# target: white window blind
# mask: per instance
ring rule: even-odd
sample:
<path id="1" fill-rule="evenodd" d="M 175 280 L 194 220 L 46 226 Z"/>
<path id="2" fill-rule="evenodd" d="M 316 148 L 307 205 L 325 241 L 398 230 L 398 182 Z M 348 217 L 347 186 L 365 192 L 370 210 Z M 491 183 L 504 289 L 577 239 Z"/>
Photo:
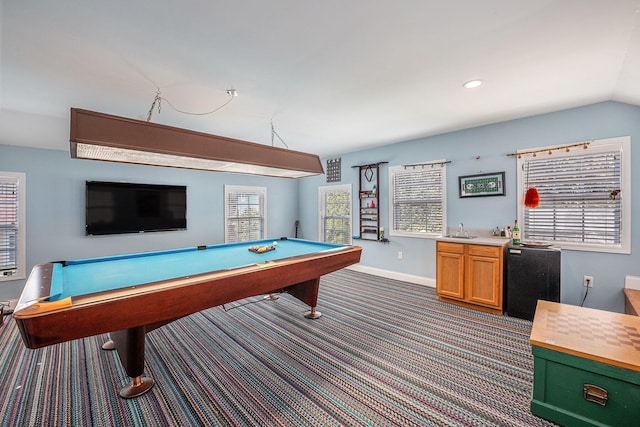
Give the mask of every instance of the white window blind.
<path id="1" fill-rule="evenodd" d="M 413 236 L 432 234 L 439 235 L 444 232 L 445 224 L 445 183 L 446 167 L 444 163 L 439 164 L 412 166 L 400 166 L 390 168 L 391 209 L 392 227 L 390 234 Z"/>
<path id="2" fill-rule="evenodd" d="M 519 160 L 523 195 L 530 188 L 536 188 L 540 199 L 539 206 L 535 208 L 522 207 L 523 221 L 522 227 L 523 239 L 547 241 L 587 248 L 622 248 L 625 238 L 625 225 L 624 210 L 625 197 L 630 196 L 630 182 L 625 185 L 623 174 L 623 151 L 621 143 L 603 147 L 593 144 L 588 150 L 576 149 L 561 155 L 548 155 L 544 153 L 536 157 L 524 157 Z"/>
<path id="3" fill-rule="evenodd" d="M 265 231 L 266 216 L 266 188 L 262 187 L 251 187 L 225 186 L 225 242 L 238 242 L 265 239 Z"/>
<path id="4" fill-rule="evenodd" d="M 24 174 L 20 174 L 0 172 L 0 280 L 12 280 L 24 277 L 25 266 L 24 243 L 24 190 L 23 186 L 24 180 Z"/>
<path id="5" fill-rule="evenodd" d="M 331 243 L 342 244 L 351 244 L 352 238 L 351 211 L 351 200 L 352 198 L 350 185 L 340 185 L 338 186 L 319 187 L 319 192 L 321 212 L 320 215 L 320 234 L 322 241 Z"/>

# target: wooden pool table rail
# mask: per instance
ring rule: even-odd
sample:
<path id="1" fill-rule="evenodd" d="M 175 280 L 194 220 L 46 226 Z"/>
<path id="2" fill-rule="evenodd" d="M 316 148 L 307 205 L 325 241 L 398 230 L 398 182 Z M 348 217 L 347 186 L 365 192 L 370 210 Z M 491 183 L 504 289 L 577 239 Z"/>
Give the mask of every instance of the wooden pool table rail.
<path id="1" fill-rule="evenodd" d="M 362 248 L 355 246 L 348 246 L 315 254 L 293 257 L 277 261 L 202 274 L 137 286 L 132 290 L 117 291 L 108 297 L 103 293 L 92 295 L 73 297 L 71 306 L 61 307 L 53 311 L 30 313 L 17 309 L 13 313 L 27 348 L 38 348 L 75 339 L 139 326 L 150 325 L 168 320 L 175 319 L 210 308 L 251 296 L 286 291 L 311 307 L 315 307 L 317 303 L 317 289 L 307 289 L 307 282 L 359 262 Z M 41 282 L 30 283 L 31 277 L 26 285 L 41 287 Z M 24 305 L 25 296 L 20 299 L 17 308 Z M 25 295 L 36 295 L 25 287 Z"/>
<path id="2" fill-rule="evenodd" d="M 120 290 L 71 298 L 71 304 L 49 310 L 29 310 L 29 299 L 35 297 L 38 302 L 47 291 L 40 274 L 49 270 L 49 264 L 35 267 L 36 277 L 28 279 L 27 286 L 35 287 L 24 292 L 17 306 L 24 307 L 13 314 L 25 345 L 33 349 L 84 337 L 112 332 L 111 337 L 124 368 L 133 381 L 120 392 L 122 397 L 135 397 L 145 392 L 153 385 L 153 381 L 140 384 L 143 389 L 136 388 L 136 384 L 141 383 L 144 366 L 144 338 L 146 333 L 180 318 L 206 309 L 252 296 L 281 292 L 289 293 L 309 306 L 313 316 L 317 304 L 320 276 L 336 271 L 359 262 L 362 248 L 355 246 L 347 246 L 310 254 L 232 269 L 219 271 L 137 286 L 133 289 Z"/>

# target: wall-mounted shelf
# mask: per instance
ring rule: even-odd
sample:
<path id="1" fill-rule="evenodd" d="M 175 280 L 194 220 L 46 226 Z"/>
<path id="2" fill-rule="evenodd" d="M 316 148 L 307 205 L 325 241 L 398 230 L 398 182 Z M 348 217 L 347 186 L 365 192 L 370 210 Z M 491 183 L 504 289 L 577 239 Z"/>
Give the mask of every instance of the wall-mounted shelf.
<path id="1" fill-rule="evenodd" d="M 380 225 L 380 214 L 379 210 L 380 202 L 380 186 L 379 171 L 380 165 L 388 162 L 381 162 L 372 164 L 352 166 L 359 169 L 359 190 L 358 194 L 359 198 L 359 239 L 388 242 L 384 235 L 383 229 Z"/>

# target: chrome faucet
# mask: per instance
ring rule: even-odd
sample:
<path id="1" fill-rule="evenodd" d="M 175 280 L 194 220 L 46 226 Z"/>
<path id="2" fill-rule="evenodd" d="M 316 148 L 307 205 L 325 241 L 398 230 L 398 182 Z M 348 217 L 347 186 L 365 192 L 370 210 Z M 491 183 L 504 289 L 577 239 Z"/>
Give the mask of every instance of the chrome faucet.
<path id="1" fill-rule="evenodd" d="M 456 236 L 463 237 L 467 237 L 469 236 L 468 232 L 464 230 L 464 228 L 463 223 L 460 223 Z"/>

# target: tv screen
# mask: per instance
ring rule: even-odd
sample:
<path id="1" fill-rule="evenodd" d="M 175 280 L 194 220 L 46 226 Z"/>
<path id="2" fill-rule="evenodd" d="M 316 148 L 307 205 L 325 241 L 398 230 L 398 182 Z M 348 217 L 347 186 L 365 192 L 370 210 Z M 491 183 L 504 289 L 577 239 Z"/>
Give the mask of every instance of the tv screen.
<path id="1" fill-rule="evenodd" d="M 149 232 L 156 231 L 181 230 L 186 229 L 186 186 L 143 184 L 112 182 L 86 181 L 86 235 L 98 235 Z"/>

